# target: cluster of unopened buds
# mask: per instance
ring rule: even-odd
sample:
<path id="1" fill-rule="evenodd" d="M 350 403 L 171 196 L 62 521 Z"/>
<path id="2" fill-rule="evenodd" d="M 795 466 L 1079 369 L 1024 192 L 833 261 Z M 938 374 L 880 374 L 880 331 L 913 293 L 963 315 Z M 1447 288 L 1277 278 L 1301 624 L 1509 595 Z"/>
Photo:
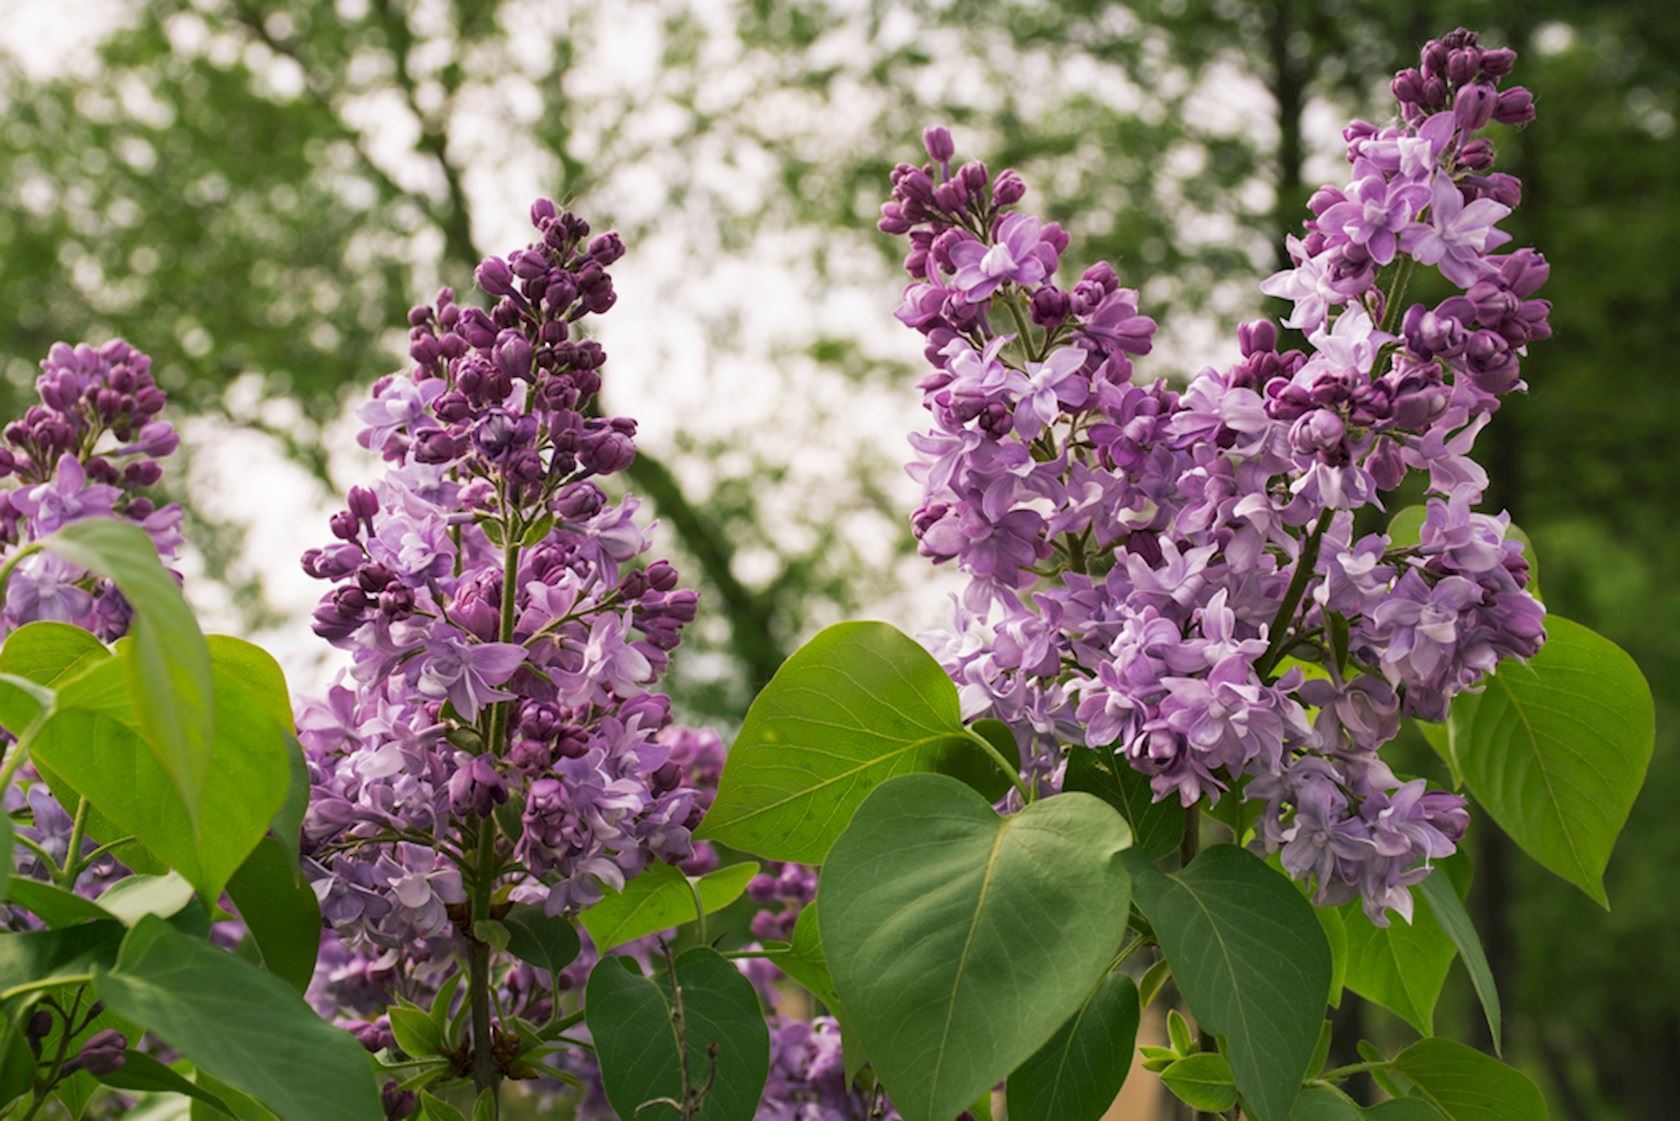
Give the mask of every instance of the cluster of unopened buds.
<path id="1" fill-rule="evenodd" d="M 931 371 L 920 384 L 935 427 L 912 438 L 925 501 L 912 520 L 922 553 L 969 576 L 953 632 L 937 642 L 971 715 L 997 715 L 1015 727 L 1035 782 L 1055 784 L 1064 743 L 1109 749 L 1150 779 L 1156 794 L 1192 805 L 1230 795 L 1260 802 L 1257 840 L 1330 904 L 1360 897 L 1374 921 L 1412 913 L 1410 888 L 1457 845 L 1469 822 L 1460 797 L 1399 779 L 1378 755 L 1406 715 L 1440 721 L 1453 694 L 1476 687 L 1501 658 L 1532 656 L 1544 640 L 1544 610 L 1527 589 L 1529 568 L 1504 516 L 1476 512 L 1488 479 L 1468 453 L 1504 394 L 1523 388 L 1518 362 L 1528 343 L 1548 336 L 1544 259 L 1531 250 L 1495 253 L 1510 237 L 1496 226 L 1520 200 L 1518 181 L 1497 171 L 1485 125 L 1530 120 L 1533 100 L 1522 88 L 1498 89 L 1515 57 L 1460 31 L 1426 46 L 1421 67 L 1396 77 L 1401 114 L 1393 124 L 1352 123 L 1345 132 L 1351 178 L 1316 192 L 1303 236 L 1287 241 L 1294 266 L 1264 281 L 1262 291 L 1293 303 L 1284 325 L 1305 335 L 1304 349 L 1282 349 L 1279 327 L 1265 320 L 1242 327 L 1238 362 L 1198 373 L 1181 389 L 1135 377 L 1134 360 L 1149 352 L 1156 325 L 1106 262 L 1089 267 L 1069 289 L 1056 281 L 1070 239 L 1063 228 L 1011 210 L 1025 189 L 1013 171 L 992 177 L 979 162 L 955 166 L 949 132 L 926 133 L 927 165 L 898 167 L 880 228 L 910 238 L 902 322 L 924 334 Z M 1413 474 L 1423 477 L 1427 508 L 1415 540 L 1355 531 L 1356 512 L 1382 509 Z M 1434 267 L 1457 292 L 1434 305 L 1403 302 L 1416 267 Z"/>

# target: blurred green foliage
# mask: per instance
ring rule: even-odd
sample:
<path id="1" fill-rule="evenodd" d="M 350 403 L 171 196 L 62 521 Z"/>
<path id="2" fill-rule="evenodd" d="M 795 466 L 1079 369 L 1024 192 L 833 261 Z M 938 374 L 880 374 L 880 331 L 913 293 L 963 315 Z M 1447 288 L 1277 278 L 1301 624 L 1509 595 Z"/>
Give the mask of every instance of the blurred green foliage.
<path id="1" fill-rule="evenodd" d="M 464 277 L 480 249 L 467 206 L 475 184 L 494 177 L 499 146 L 533 159 L 559 194 L 609 208 L 633 236 L 666 218 L 686 224 L 698 254 L 740 250 L 766 229 L 802 232 L 816 277 L 878 276 L 881 332 L 894 330 L 887 241 L 869 234 L 887 172 L 932 119 L 956 125 L 962 151 L 1023 170 L 1041 206 L 1074 230 L 1082 254 L 1108 256 L 1163 320 L 1223 328 L 1262 309 L 1252 281 L 1270 269 L 1320 166 L 1333 169 L 1338 137 L 1319 134 L 1349 111 L 1381 114 L 1387 76 L 1426 38 L 1462 21 L 1524 52 L 1517 76 L 1536 91 L 1540 120 L 1504 145 L 1528 192 L 1512 230 L 1551 259 L 1555 333 L 1524 366 L 1533 393 L 1502 412 L 1482 443 L 1500 493 L 1543 555 L 1548 606 L 1615 638 L 1637 657 L 1658 692 L 1659 742 L 1649 781 L 1608 875 L 1612 913 L 1580 917 L 1585 900 L 1478 829 L 1476 913 L 1507 993 L 1512 1058 L 1546 1081 L 1556 1115 L 1576 1121 L 1670 1121 L 1680 1115 L 1680 951 L 1669 876 L 1680 861 L 1680 615 L 1680 383 L 1670 370 L 1680 333 L 1680 7 L 1637 0 L 1472 0 L 1394 5 L 1365 0 L 873 0 L 753 0 L 706 6 L 663 0 L 548 6 L 455 1 L 409 9 L 395 0 L 325 3 L 168 0 L 135 6 L 90 73 L 38 79 L 0 60 L 0 358 L 13 404 L 34 360 L 55 338 L 128 334 L 200 408 L 217 410 L 233 378 L 256 372 L 323 422 L 340 411 L 346 390 L 399 361 L 403 308 L 444 276 Z M 712 482 L 697 500 L 659 460 L 646 460 L 635 480 L 700 569 L 713 621 L 702 637 L 734 667 L 697 685 L 690 704 L 728 720 L 799 633 L 890 590 L 890 564 L 856 551 L 857 526 L 903 525 L 877 478 L 892 466 L 861 458 L 834 495 L 787 496 L 798 440 L 770 431 L 742 446 L 691 436 L 670 450 L 677 465 L 703 463 Z M 635 105 L 597 95 L 577 77 L 632 16 L 659 28 L 657 78 Z M 895 353 L 819 322 L 806 349 L 784 355 L 793 381 L 835 371 L 853 384 L 910 383 Z M 527 111 L 505 117 L 488 143 L 461 106 L 510 82 L 530 91 Z M 730 168 L 773 167 L 770 192 L 739 191 L 729 176 L 685 174 L 704 154 Z M 356 125 L 358 106 L 384 98 L 406 126 L 395 138 Z M 655 167 L 665 196 L 651 212 L 611 188 Z M 1371 1037 L 1400 1044 L 1409 1030 L 1374 1008 L 1347 1013 Z M 1442 1010 L 1473 1032 L 1476 1013 L 1460 979 Z M 727 363 L 736 319 L 720 308 L 712 353 Z M 299 457 L 325 471 L 311 432 L 289 434 Z M 742 553 L 770 556 L 772 576 L 746 578 Z M 629 127 L 651 105 L 663 113 L 658 131 Z"/>

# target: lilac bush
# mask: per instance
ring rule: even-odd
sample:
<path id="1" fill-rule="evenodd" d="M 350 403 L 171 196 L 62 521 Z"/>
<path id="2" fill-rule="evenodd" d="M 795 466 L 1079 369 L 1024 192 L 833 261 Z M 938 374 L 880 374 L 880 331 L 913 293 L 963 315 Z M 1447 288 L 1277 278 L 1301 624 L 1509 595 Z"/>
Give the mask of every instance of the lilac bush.
<path id="1" fill-rule="evenodd" d="M 1520 87 L 1498 89 L 1515 56 L 1458 32 L 1425 48 L 1424 68 L 1395 78 L 1401 120 L 1383 126 L 1357 120 L 1344 131 L 1351 177 L 1314 193 L 1303 234 L 1288 241 L 1294 266 L 1265 279 L 1260 289 L 1293 305 L 1281 324 L 1305 337 L 1296 347 L 1268 320 L 1243 326 L 1237 363 L 1202 370 L 1180 389 L 1138 372 L 1156 327 L 1110 265 L 1099 261 L 1065 289 L 1054 283 L 1068 233 L 1012 210 L 1025 188 L 1013 171 L 992 178 L 980 162 L 953 167 L 950 134 L 935 128 L 925 137 L 931 164 L 897 168 L 881 229 L 908 237 L 910 284 L 897 317 L 926 337 L 931 372 L 919 383 L 936 426 L 914 440 L 924 498 L 912 521 L 922 554 L 970 578 L 941 659 L 961 686 L 966 714 L 1002 717 L 1028 746 L 1042 787 L 1055 787 L 1061 742 L 1110 748 L 1150 779 L 1155 793 L 1190 806 L 1234 796 L 1262 803 L 1258 840 L 1329 904 L 1359 896 L 1374 921 L 1413 913 L 1409 888 L 1455 848 L 1469 823 L 1462 797 L 1401 780 L 1378 754 L 1408 716 L 1441 721 L 1454 694 L 1477 687 L 1504 657 L 1530 658 L 1544 642 L 1544 609 L 1528 590 L 1528 562 L 1504 515 L 1477 513 L 1488 479 L 1469 453 L 1505 394 L 1524 388 L 1518 365 L 1529 343 L 1547 338 L 1546 261 L 1531 248 L 1498 253 L 1511 238 L 1497 226 L 1521 199 L 1517 180 L 1497 171 L 1486 126 L 1531 120 L 1533 99 Z M 1410 477 L 1423 480 L 1428 510 L 1414 541 L 1366 528 Z M 1432 305 L 1405 301 L 1416 266 L 1434 267 L 1457 292 Z"/>

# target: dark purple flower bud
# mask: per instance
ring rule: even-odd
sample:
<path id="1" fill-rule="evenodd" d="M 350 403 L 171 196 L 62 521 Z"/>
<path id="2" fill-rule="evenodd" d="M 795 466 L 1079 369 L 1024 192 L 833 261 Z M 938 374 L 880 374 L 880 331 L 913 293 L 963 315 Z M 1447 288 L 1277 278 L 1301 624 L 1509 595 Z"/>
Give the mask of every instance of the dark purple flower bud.
<path id="1" fill-rule="evenodd" d="M 553 506 L 556 516 L 566 521 L 579 522 L 594 517 L 604 505 L 605 497 L 598 487 L 586 482 L 580 482 L 567 487 L 556 497 Z"/>
<path id="2" fill-rule="evenodd" d="M 433 316 L 432 308 L 422 305 L 418 305 L 410 308 L 407 317 L 408 324 L 412 327 L 422 327 L 428 324 Z"/>
<path id="3" fill-rule="evenodd" d="M 418 1107 L 418 1097 L 414 1091 L 402 1089 L 394 1079 L 386 1082 L 381 1091 L 381 1106 L 387 1121 L 404 1121 L 414 1115 Z"/>
<path id="4" fill-rule="evenodd" d="M 386 617 L 393 620 L 407 618 L 413 613 L 415 602 L 415 595 L 412 589 L 398 585 L 389 585 L 378 594 L 379 611 Z"/>
<path id="5" fill-rule="evenodd" d="M 475 278 L 480 288 L 490 295 L 497 297 L 506 296 L 512 291 L 514 278 L 512 270 L 506 261 L 499 257 L 489 257 L 479 264 L 475 272 Z"/>
<path id="6" fill-rule="evenodd" d="M 1346 433 L 1346 427 L 1341 417 L 1334 412 L 1326 409 L 1317 409 L 1302 416 L 1291 428 L 1290 437 L 1291 445 L 1296 452 L 1303 455 L 1319 454 L 1327 455 L 1340 449 Z"/>
<path id="7" fill-rule="evenodd" d="M 369 488 L 357 485 L 350 488 L 347 497 L 348 510 L 357 519 L 365 521 L 372 518 L 379 510 L 379 501 L 374 491 Z"/>
<path id="8" fill-rule="evenodd" d="M 1509 125 L 1518 125 L 1527 123 L 1533 120 L 1536 114 L 1531 91 L 1523 87 L 1513 87 L 1499 93 L 1492 116 L 1498 123 Z"/>
<path id="9" fill-rule="evenodd" d="M 532 367 L 532 348 L 530 342 L 522 335 L 515 332 L 504 332 L 494 348 L 493 355 L 496 365 L 508 378 L 516 380 L 526 378 L 530 375 Z"/>
<path id="10" fill-rule="evenodd" d="M 434 367 L 442 356 L 442 349 L 435 335 L 425 329 L 415 329 L 411 336 L 409 351 L 410 356 L 415 362 L 424 367 Z"/>
<path id="11" fill-rule="evenodd" d="M 556 205 L 552 200 L 545 198 L 539 198 L 531 204 L 530 213 L 530 220 L 532 225 L 540 229 L 557 218 L 558 212 Z"/>
<path id="12" fill-rule="evenodd" d="M 1496 78 L 1509 74 L 1514 65 L 1517 55 L 1517 51 L 1508 48 L 1495 48 L 1484 50 L 1481 59 L 1481 68 L 1484 75 Z"/>
<path id="13" fill-rule="evenodd" d="M 85 1070 L 96 1077 L 113 1073 L 124 1065 L 128 1041 L 122 1033 L 114 1029 L 106 1029 L 92 1035 L 82 1046 L 78 1055 L 67 1064 L 67 1068 Z"/>
<path id="14" fill-rule="evenodd" d="M 479 817 L 487 817 L 496 805 L 505 804 L 510 797 L 506 778 L 497 770 L 495 756 L 488 754 L 481 754 L 468 760 L 465 764 L 458 767 L 447 783 L 452 812 L 458 816 L 475 815 Z"/>
<path id="15" fill-rule="evenodd" d="M 633 439 L 633 429 L 628 433 L 615 426 L 605 426 L 586 433 L 578 449 L 578 460 L 585 468 L 599 474 L 609 474 L 626 469 L 635 458 L 635 447 Z"/>
<path id="16" fill-rule="evenodd" d="M 1498 95 L 1491 85 L 1476 82 L 1459 88 L 1454 101 L 1454 122 L 1457 128 L 1465 132 L 1474 132 L 1486 126 L 1493 117 L 1496 101 L 1503 100 L 1503 95 Z"/>
<path id="17" fill-rule="evenodd" d="M 1452 50 L 1447 59 L 1446 76 L 1454 85 L 1462 85 L 1473 80 L 1480 68 L 1480 51 L 1469 47 Z"/>
<path id="18" fill-rule="evenodd" d="M 372 1022 L 352 1022 L 346 1028 L 368 1052 L 373 1053 L 394 1048 L 396 1044 L 387 1017 L 382 1015 Z"/>
<path id="19" fill-rule="evenodd" d="M 1256 320 L 1241 325 L 1238 330 L 1239 346 L 1244 357 L 1251 357 L 1257 354 L 1275 353 L 1278 339 L 1277 327 L 1271 320 Z"/>
<path id="20" fill-rule="evenodd" d="M 124 482 L 130 487 L 148 487 L 157 483 L 162 478 L 162 467 L 154 460 L 147 459 L 131 463 L 124 468 L 122 475 Z"/>
<path id="21" fill-rule="evenodd" d="M 465 450 L 465 442 L 462 438 L 443 429 L 431 429 L 422 434 L 415 443 L 414 456 L 420 463 L 439 464 L 451 462 L 461 457 Z"/>
<path id="22" fill-rule="evenodd" d="M 1493 165 L 1496 157 L 1496 152 L 1492 142 L 1484 138 L 1478 138 L 1462 146 L 1456 158 L 1460 167 L 1477 171 L 1485 171 Z"/>
<path id="23" fill-rule="evenodd" d="M 590 242 L 588 250 L 589 256 L 603 266 L 611 265 L 624 255 L 625 247 L 619 234 L 615 231 L 610 231 L 597 237 Z"/>
<path id="24" fill-rule="evenodd" d="M 538 280 L 546 277 L 550 270 L 550 262 L 544 254 L 534 249 L 527 249 L 518 252 L 509 259 L 509 264 L 515 276 L 525 280 Z"/>
<path id="25" fill-rule="evenodd" d="M 1048 327 L 1058 326 L 1066 322 L 1072 312 L 1072 301 L 1069 294 L 1051 285 L 1045 285 L 1034 291 L 1031 302 L 1031 311 L 1034 322 L 1039 326 Z"/>
<path id="26" fill-rule="evenodd" d="M 1000 206 L 1009 206 L 1019 201 L 1026 192 L 1026 185 L 1018 173 L 1012 169 L 1007 169 L 994 180 L 992 189 L 993 201 Z"/>
<path id="27" fill-rule="evenodd" d="M 38 1008 L 32 1014 L 26 1025 L 26 1037 L 32 1048 L 38 1048 L 41 1040 L 45 1039 L 51 1032 L 56 1019 L 48 1009 Z"/>
<path id="28" fill-rule="evenodd" d="M 330 517 L 329 524 L 334 536 L 346 541 L 352 541 L 358 539 L 360 532 L 360 525 L 354 514 L 348 511 L 339 511 Z"/>
<path id="29" fill-rule="evenodd" d="M 496 328 L 488 313 L 479 308 L 468 308 L 462 315 L 456 326 L 456 330 L 471 347 L 478 349 L 484 349 L 493 345 L 496 339 Z"/>
<path id="30" fill-rule="evenodd" d="M 1391 83 L 1390 89 L 1394 97 L 1404 105 L 1415 104 L 1421 99 L 1423 80 L 1422 74 L 1415 68 L 1408 68 L 1397 73 Z"/>
<path id="31" fill-rule="evenodd" d="M 949 129 L 943 126 L 932 126 L 923 131 L 922 136 L 924 147 L 931 159 L 942 164 L 948 162 L 954 155 L 954 141 Z"/>

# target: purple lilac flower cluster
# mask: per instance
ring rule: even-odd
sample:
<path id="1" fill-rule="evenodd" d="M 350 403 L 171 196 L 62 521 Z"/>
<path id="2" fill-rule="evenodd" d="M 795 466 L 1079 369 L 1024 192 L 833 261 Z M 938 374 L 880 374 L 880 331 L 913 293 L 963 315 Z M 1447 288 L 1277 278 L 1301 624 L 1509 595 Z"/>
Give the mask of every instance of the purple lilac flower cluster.
<path id="1" fill-rule="evenodd" d="M 1528 565 L 1505 517 L 1475 512 L 1488 478 L 1468 453 L 1504 394 L 1523 388 L 1518 362 L 1529 342 L 1547 337 L 1546 262 L 1532 249 L 1495 253 L 1510 237 L 1497 227 L 1521 198 L 1516 179 L 1493 170 L 1494 144 L 1480 133 L 1490 123 L 1522 124 L 1534 114 L 1527 90 L 1499 87 L 1515 57 L 1461 30 L 1427 44 L 1419 67 L 1395 78 L 1400 117 L 1384 125 L 1356 121 L 1345 130 L 1351 178 L 1314 194 L 1303 236 L 1287 240 L 1293 264 L 1260 286 L 1293 304 L 1283 324 L 1305 335 L 1305 348 L 1280 350 L 1280 329 L 1265 320 L 1241 328 L 1239 362 L 1198 373 L 1181 391 L 1133 377 L 1156 326 L 1106 262 L 1092 266 L 1069 288 L 1055 280 L 1069 237 L 1060 227 L 1010 210 L 1025 190 L 1014 171 L 991 177 L 979 162 L 955 167 L 949 132 L 927 132 L 928 165 L 897 167 L 880 228 L 909 237 L 909 286 L 897 317 L 926 337 L 931 372 L 919 383 L 935 428 L 912 438 L 924 501 L 912 520 L 922 554 L 968 575 L 955 626 L 937 652 L 960 686 L 967 713 L 1006 719 L 1030 746 L 1028 772 L 1053 784 L 1061 742 L 1112 749 L 1151 780 L 1155 794 L 1193 804 L 1232 792 L 1264 803 L 1256 838 L 1329 904 L 1360 898 L 1374 922 L 1411 911 L 1410 887 L 1454 849 L 1469 823 L 1461 798 L 1400 780 L 1377 754 L 1407 715 L 1439 721 L 1452 695 L 1476 687 L 1501 658 L 1532 656 L 1544 640 L 1544 609 L 1527 590 Z M 1427 487 L 1427 512 L 1416 542 L 1356 531 L 1356 513 L 1379 511 L 1414 471 Z M 1416 266 L 1433 266 L 1455 292 L 1435 305 L 1401 302 Z"/>
<path id="2" fill-rule="evenodd" d="M 35 382 L 39 401 L 0 432 L 0 549 L 8 557 L 71 522 L 88 517 L 112 516 L 130 519 L 148 531 L 166 565 L 173 562 L 181 546 L 181 509 L 173 504 L 159 506 L 149 492 L 162 476 L 161 462 L 179 447 L 177 432 L 160 417 L 167 399 L 152 377 L 149 358 L 120 339 L 101 345 L 54 343 Z M 32 621 L 55 621 L 83 628 L 109 643 L 128 632 L 130 607 L 112 584 L 52 554 L 37 551 L 17 561 L 6 582 L 0 637 Z M 38 879 L 66 878 L 74 829 L 72 818 L 27 765 L 23 784 L 4 791 L 5 811 L 24 818 L 14 859 L 16 875 Z M 128 871 L 108 852 L 77 868 L 74 887 L 91 898 Z M 34 920 L 10 908 L 6 925 L 33 925 Z M 77 863 L 96 846 L 84 837 L 75 856 Z"/>
<path id="3" fill-rule="evenodd" d="M 47 536 L 69 522 L 89 517 L 116 516 L 131 519 L 149 532 L 166 564 L 172 562 L 181 547 L 181 509 L 175 504 L 158 507 L 147 492 L 162 476 L 160 460 L 175 452 L 180 440 L 169 423 L 158 418 L 167 400 L 150 373 L 150 358 L 119 339 L 101 345 L 55 343 L 35 379 L 39 402 L 4 428 L 0 454 L 0 478 L 12 484 L 0 492 L 0 545 L 9 551 Z M 7 582 L 0 634 L 32 621 L 51 620 L 78 626 L 109 642 L 127 633 L 130 609 L 113 585 L 52 554 L 37 551 L 21 560 Z"/>
<path id="4" fill-rule="evenodd" d="M 410 314 L 412 368 L 380 380 L 359 412 L 362 443 L 389 463 L 378 482 L 350 489 L 346 508 L 331 518 L 332 542 L 304 554 L 305 572 L 334 584 L 315 613 L 315 631 L 351 655 L 351 668 L 325 699 L 302 706 L 298 728 L 312 767 L 313 795 L 304 833 L 326 916 L 352 943 L 401 948 L 452 934 L 464 912 L 463 866 L 489 867 L 497 900 L 540 903 L 552 914 L 574 913 L 654 860 L 683 861 L 694 854 L 689 834 L 704 809 L 662 733 L 670 722 L 669 700 L 652 690 L 697 603 L 666 561 L 641 562 L 650 542 L 633 497 L 611 502 L 599 483 L 634 458 L 635 421 L 595 415 L 604 351 L 578 334 L 578 321 L 615 303 L 609 267 L 624 251 L 615 233 L 591 238 L 585 221 L 542 199 L 530 211 L 540 238 L 519 251 L 481 263 L 476 280 L 494 302 L 489 310 L 459 304 L 450 289 Z M 470 860 L 463 847 L 488 835 L 495 839 Z M 519 828 L 498 828 L 494 814 L 515 812 Z"/>

